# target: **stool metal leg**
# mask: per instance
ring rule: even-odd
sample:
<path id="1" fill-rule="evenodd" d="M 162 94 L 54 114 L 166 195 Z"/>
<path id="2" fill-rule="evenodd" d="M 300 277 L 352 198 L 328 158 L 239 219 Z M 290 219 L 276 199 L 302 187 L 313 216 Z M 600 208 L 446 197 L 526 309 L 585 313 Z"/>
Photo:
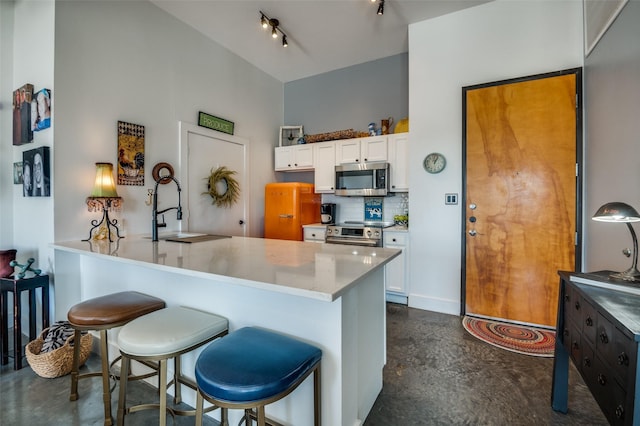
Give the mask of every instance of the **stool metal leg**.
<path id="1" fill-rule="evenodd" d="M 124 426 L 124 417 L 126 413 L 126 401 L 127 379 L 130 373 L 130 358 L 122 354 L 121 361 L 120 383 L 117 416 L 117 426 Z"/>
<path id="2" fill-rule="evenodd" d="M 173 380 L 174 392 L 174 404 L 178 404 L 182 402 L 181 393 L 181 385 L 180 381 L 181 373 L 181 356 L 177 355 L 174 359 L 174 376 Z"/>
<path id="3" fill-rule="evenodd" d="M 74 349 L 72 365 L 71 378 L 71 384 L 70 401 L 76 401 L 78 398 L 78 382 L 79 370 L 80 348 L 81 331 L 76 329 L 74 335 Z"/>
<path id="4" fill-rule="evenodd" d="M 167 390 L 167 359 L 163 359 L 159 361 L 159 371 L 160 379 L 159 398 L 160 405 L 159 416 L 159 426 L 166 426 L 167 408 L 167 398 L 166 394 Z"/>
<path id="5" fill-rule="evenodd" d="M 314 426 L 321 426 L 321 382 L 320 377 L 321 367 L 319 362 L 314 372 Z"/>
<path id="6" fill-rule="evenodd" d="M 198 426 L 202 426 L 203 416 L 203 410 L 204 400 L 202 394 L 198 391 L 197 390 L 196 408 L 195 421 L 195 425 Z"/>
<path id="7" fill-rule="evenodd" d="M 100 330 L 101 342 L 100 341 L 101 350 L 101 365 L 103 389 L 103 401 L 105 418 L 104 423 L 105 426 L 109 426 L 113 425 L 113 422 L 111 410 L 111 401 L 110 378 L 110 374 L 108 354 L 108 343 L 107 338 L 108 334 L 108 330 Z M 77 345 L 79 348 L 79 339 Z"/>

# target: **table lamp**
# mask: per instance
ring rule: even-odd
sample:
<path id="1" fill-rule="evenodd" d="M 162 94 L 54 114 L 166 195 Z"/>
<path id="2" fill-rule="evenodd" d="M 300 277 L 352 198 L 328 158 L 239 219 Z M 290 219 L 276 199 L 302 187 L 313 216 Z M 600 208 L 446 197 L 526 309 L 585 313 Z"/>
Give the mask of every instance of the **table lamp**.
<path id="1" fill-rule="evenodd" d="M 629 281 L 640 281 L 640 272 L 637 268 L 638 252 L 638 244 L 636 234 L 631 223 L 640 221 L 640 214 L 634 208 L 627 204 L 620 202 L 609 202 L 599 208 L 592 218 L 594 221 L 609 222 L 626 223 L 631 234 L 633 245 L 633 250 L 631 254 L 633 261 L 632 265 L 628 270 L 610 275 L 611 278 Z"/>
<path id="2" fill-rule="evenodd" d="M 111 220 L 109 217 L 109 211 L 120 211 L 122 206 L 122 198 L 118 196 L 113 177 L 113 163 L 96 163 L 96 175 L 94 187 L 90 196 L 86 200 L 89 212 L 102 211 L 103 215 L 101 220 L 91 220 L 92 227 L 89 232 L 89 238 L 82 241 L 109 239 L 110 243 L 112 240 L 112 227 L 115 231 L 117 238 L 124 238 L 119 235 L 118 223 L 116 219 Z"/>

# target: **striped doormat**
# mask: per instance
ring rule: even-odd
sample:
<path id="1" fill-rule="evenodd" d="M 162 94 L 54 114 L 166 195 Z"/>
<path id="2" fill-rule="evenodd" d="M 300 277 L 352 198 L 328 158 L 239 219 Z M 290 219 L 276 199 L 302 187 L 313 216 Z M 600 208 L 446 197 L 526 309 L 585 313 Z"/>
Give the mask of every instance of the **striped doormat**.
<path id="1" fill-rule="evenodd" d="M 522 354 L 541 357 L 553 357 L 555 345 L 555 332 L 550 330 L 518 325 L 479 318 L 465 316 L 462 321 L 464 327 L 470 334 L 479 339 L 494 346 L 510 351 Z"/>

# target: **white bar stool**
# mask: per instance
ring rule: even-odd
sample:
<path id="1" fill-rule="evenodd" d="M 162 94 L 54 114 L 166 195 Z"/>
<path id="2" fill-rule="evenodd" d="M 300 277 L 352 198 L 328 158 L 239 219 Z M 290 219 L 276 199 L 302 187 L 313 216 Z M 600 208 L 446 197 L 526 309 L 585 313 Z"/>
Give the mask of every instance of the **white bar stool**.
<path id="1" fill-rule="evenodd" d="M 195 415 L 195 410 L 185 411 L 167 407 L 167 387 L 174 386 L 174 404 L 181 403 L 181 383 L 197 391 L 197 384 L 181 374 L 180 356 L 228 333 L 228 320 L 220 316 L 186 307 L 169 307 L 138 318 L 126 324 L 120 331 L 118 341 L 122 357 L 121 377 L 127 377 L 130 372 L 130 361 L 135 360 L 140 362 L 157 361 L 159 365 L 159 403 L 141 404 L 127 408 L 126 403 L 127 380 L 121 380 L 117 416 L 117 424 L 123 426 L 126 414 L 146 409 L 159 408 L 159 426 L 165 426 L 167 411 L 172 415 Z M 167 362 L 168 358 L 174 358 L 174 376 L 172 381 L 167 384 Z"/>

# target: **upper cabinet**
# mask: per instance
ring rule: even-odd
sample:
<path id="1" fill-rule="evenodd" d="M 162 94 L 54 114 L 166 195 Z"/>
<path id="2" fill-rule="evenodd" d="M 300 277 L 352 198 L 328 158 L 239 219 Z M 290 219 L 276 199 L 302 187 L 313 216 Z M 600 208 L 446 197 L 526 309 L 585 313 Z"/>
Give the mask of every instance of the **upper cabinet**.
<path id="1" fill-rule="evenodd" d="M 387 135 L 358 138 L 336 141 L 336 164 L 379 161 L 387 161 Z"/>
<path id="2" fill-rule="evenodd" d="M 314 148 L 314 185 L 316 193 L 331 193 L 335 192 L 335 182 L 336 148 L 335 142 L 332 141 L 313 144 Z"/>
<path id="3" fill-rule="evenodd" d="M 400 133 L 371 137 L 349 139 L 279 147 L 275 147 L 275 171 L 314 171 L 315 193 L 335 193 L 335 166 L 344 163 L 362 163 L 376 161 L 388 161 L 390 169 L 389 186 L 390 192 L 409 192 L 408 162 L 409 138 L 409 133 Z"/>
<path id="4" fill-rule="evenodd" d="M 304 144 L 300 145 L 294 145 L 279 147 L 275 147 L 275 171 L 293 171 L 312 170 L 314 166 L 313 159 L 313 147 L 309 144 Z"/>
<path id="5" fill-rule="evenodd" d="M 392 134 L 388 135 L 388 160 L 390 164 L 390 192 L 409 192 L 408 152 L 409 133 L 400 133 L 398 134 Z"/>

